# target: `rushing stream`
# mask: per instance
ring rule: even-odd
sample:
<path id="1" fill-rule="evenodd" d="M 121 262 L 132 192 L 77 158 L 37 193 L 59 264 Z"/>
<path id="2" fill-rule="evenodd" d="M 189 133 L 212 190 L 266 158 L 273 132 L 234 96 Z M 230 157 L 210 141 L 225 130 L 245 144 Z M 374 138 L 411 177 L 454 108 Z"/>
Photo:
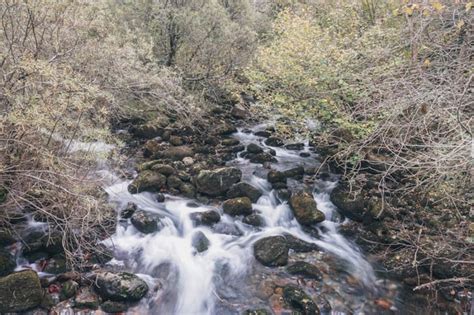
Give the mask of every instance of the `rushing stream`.
<path id="1" fill-rule="evenodd" d="M 242 179 L 260 190 L 263 194 L 252 207 L 264 220 L 264 227 L 258 228 L 242 223 L 241 218 L 225 215 L 219 205 L 204 205 L 195 200 L 167 195 L 164 202 L 158 202 L 154 194 L 146 192 L 132 195 L 126 190 L 130 181 L 117 180 L 105 189 L 119 211 L 132 201 L 140 209 L 160 215 L 162 228 L 153 234 L 143 234 L 137 231 L 129 221 L 120 221 L 115 234 L 107 243 L 116 253 L 112 263 L 117 268 L 129 270 L 138 274 L 153 288 L 145 300 L 129 311 L 144 314 L 241 314 L 245 309 L 271 308 L 262 293 L 268 280 L 278 281 L 279 277 L 286 277 L 287 281 L 298 281 L 297 277 L 286 274 L 284 268 L 270 268 L 260 265 L 255 259 L 253 253 L 253 243 L 263 237 L 288 233 L 300 239 L 317 245 L 322 250 L 307 254 L 302 258 L 318 263 L 320 269 L 325 270 L 323 284 L 314 285 L 311 290 L 318 293 L 324 292 L 333 307 L 332 315 L 363 311 L 370 313 L 365 307 L 377 294 L 381 286 L 371 266 L 355 246 L 337 231 L 341 222 L 334 206 L 329 199 L 329 193 L 336 184 L 335 180 L 308 182 L 319 209 L 326 214 L 326 220 L 317 226 L 319 236 L 306 233 L 293 217 L 287 202 L 281 202 L 266 179 L 267 169 L 260 164 L 251 163 L 239 156 L 227 165 L 241 168 L 243 175 Z M 313 167 L 318 165 L 315 153 L 306 144 L 302 151 L 291 151 L 284 148 L 274 148 L 278 162 L 272 164 L 272 169 L 283 170 L 298 166 Z M 221 215 L 220 222 L 211 227 L 203 226 L 193 226 L 190 213 L 207 211 L 212 209 L 217 210 Z M 240 130 L 232 136 L 243 144 L 256 143 L 265 148 L 264 138 L 256 136 L 251 132 Z M 209 249 L 199 254 L 193 246 L 193 238 L 198 231 L 202 232 L 210 242 Z M 291 180 L 287 185 L 293 188 L 304 185 L 302 181 Z M 303 255 L 290 252 L 290 259 L 296 260 Z M 254 132 L 263 126 L 256 126 Z"/>

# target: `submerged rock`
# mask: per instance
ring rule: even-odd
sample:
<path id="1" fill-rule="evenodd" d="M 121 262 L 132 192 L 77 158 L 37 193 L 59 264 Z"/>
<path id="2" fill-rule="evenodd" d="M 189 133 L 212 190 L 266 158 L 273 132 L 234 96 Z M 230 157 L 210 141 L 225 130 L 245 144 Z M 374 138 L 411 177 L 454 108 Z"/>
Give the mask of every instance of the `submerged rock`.
<path id="1" fill-rule="evenodd" d="M 133 274 L 125 272 L 116 273 L 110 272 L 99 272 L 97 276 L 95 283 L 96 290 L 102 298 L 114 301 L 129 301 L 131 302 L 139 300 L 145 296 L 149 289 L 145 281 Z"/>
<path id="2" fill-rule="evenodd" d="M 320 312 L 318 307 L 308 294 L 307 294 L 300 288 L 296 286 L 292 285 L 286 285 L 283 290 L 283 297 L 286 303 L 290 306 L 295 310 L 300 312 L 304 315 L 319 315 Z"/>
<path id="3" fill-rule="evenodd" d="M 320 280 L 322 279 L 322 274 L 317 267 L 312 264 L 302 261 L 298 261 L 287 267 L 287 272 L 294 275 L 300 275 L 306 278 L 308 278 Z"/>
<path id="4" fill-rule="evenodd" d="M 227 197 L 229 198 L 244 197 L 248 197 L 254 204 L 259 199 L 262 194 L 258 189 L 251 185 L 245 182 L 241 182 L 236 184 L 232 185 L 227 193 Z"/>
<path id="5" fill-rule="evenodd" d="M 217 211 L 211 210 L 207 211 L 201 212 L 195 212 L 190 214 L 190 217 L 193 222 L 196 226 L 203 225 L 211 226 L 212 225 L 219 222 L 220 220 L 220 215 Z"/>
<path id="6" fill-rule="evenodd" d="M 261 239 L 255 242 L 253 247 L 254 251 L 255 258 L 261 263 L 266 266 L 274 267 L 277 266 L 285 266 L 288 262 L 288 255 L 289 249 L 285 237 L 281 236 L 269 236 Z"/>
<path id="7" fill-rule="evenodd" d="M 159 192 L 166 184 L 166 176 L 160 173 L 152 171 L 147 170 L 140 173 L 133 181 L 128 187 L 128 191 L 133 194 L 140 193 L 145 191 L 152 192 Z"/>
<path id="8" fill-rule="evenodd" d="M 325 214 L 317 209 L 317 205 L 312 195 L 309 193 L 301 191 L 296 193 L 292 195 L 289 201 L 290 206 L 296 219 L 300 224 L 305 225 L 310 225 L 325 221 Z"/>
<path id="9" fill-rule="evenodd" d="M 234 216 L 239 215 L 248 215 L 252 214 L 252 205 L 251 200 L 247 197 L 237 197 L 239 198 L 235 198 L 227 200 L 222 205 L 224 213 Z"/>
<path id="10" fill-rule="evenodd" d="M 153 233 L 157 231 L 158 231 L 158 224 L 159 218 L 157 215 L 153 214 L 147 212 L 142 210 L 139 210 L 135 212 L 131 218 L 131 222 L 136 229 L 141 232 L 146 234 Z"/>
<path id="11" fill-rule="evenodd" d="M 239 169 L 232 167 L 226 167 L 213 170 L 204 170 L 200 172 L 196 178 L 197 191 L 211 196 L 218 196 L 223 194 L 227 192 L 233 184 L 238 183 L 241 179 L 242 173 Z"/>
<path id="12" fill-rule="evenodd" d="M 209 239 L 207 238 L 203 232 L 199 231 L 193 235 L 192 241 L 192 245 L 196 250 L 199 253 L 206 251 L 209 247 L 210 243 Z"/>
<path id="13" fill-rule="evenodd" d="M 31 270 L 27 270 L 19 272 L 0 278 L 0 313 L 9 313 L 22 312 L 39 306 L 43 297 L 43 291 L 41 287 L 40 280 L 36 272 Z"/>

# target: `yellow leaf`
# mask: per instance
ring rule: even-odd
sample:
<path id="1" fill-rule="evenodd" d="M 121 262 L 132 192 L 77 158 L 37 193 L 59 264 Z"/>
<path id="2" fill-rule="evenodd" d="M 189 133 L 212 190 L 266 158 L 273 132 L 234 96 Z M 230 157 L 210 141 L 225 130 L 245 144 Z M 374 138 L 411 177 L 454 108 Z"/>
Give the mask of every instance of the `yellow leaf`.
<path id="1" fill-rule="evenodd" d="M 412 6 L 407 6 L 403 8 L 404 13 L 410 16 L 413 14 L 414 10 Z"/>
<path id="2" fill-rule="evenodd" d="M 440 3 L 441 2 L 436 1 L 432 3 L 432 7 L 438 12 L 441 12 L 444 8 L 445 6 Z"/>
<path id="3" fill-rule="evenodd" d="M 460 20 L 456 25 L 458 29 L 460 29 L 464 26 L 465 22 L 462 20 Z"/>
<path id="4" fill-rule="evenodd" d="M 467 4 L 466 2 L 465 9 L 466 7 L 466 12 L 470 11 L 473 6 L 474 8 L 474 3 L 472 2 L 468 2 Z"/>
<path id="5" fill-rule="evenodd" d="M 425 67 L 429 67 L 431 63 L 432 62 L 428 59 L 430 58 L 428 58 L 424 60 L 423 64 Z"/>

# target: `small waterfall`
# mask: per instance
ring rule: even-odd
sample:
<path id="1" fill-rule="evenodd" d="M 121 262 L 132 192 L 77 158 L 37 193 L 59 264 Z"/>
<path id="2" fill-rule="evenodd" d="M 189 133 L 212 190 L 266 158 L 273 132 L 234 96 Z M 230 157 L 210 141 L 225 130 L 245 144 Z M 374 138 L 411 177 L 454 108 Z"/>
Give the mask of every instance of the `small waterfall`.
<path id="1" fill-rule="evenodd" d="M 264 176 L 258 176 L 265 173 L 261 164 L 253 164 L 239 156 L 228 164 L 240 168 L 244 174 L 242 179 L 262 191 L 262 195 L 253 207 L 263 218 L 265 225 L 259 229 L 243 224 L 240 220 L 222 213 L 221 208 L 205 205 L 182 197 L 166 196 L 165 202 L 159 203 L 151 193 L 130 194 L 127 190 L 129 181 L 117 181 L 106 189 L 111 201 L 117 205 L 117 211 L 123 209 L 128 202 L 133 202 L 142 210 L 158 214 L 163 217 L 161 231 L 145 235 L 139 232 L 129 223 L 119 222 L 116 233 L 105 243 L 114 247 L 116 254 L 115 262 L 134 272 L 147 275 L 147 281 L 161 282 L 162 288 L 157 292 L 156 296 L 141 304 L 143 312 L 158 314 L 222 314 L 227 312 L 218 309 L 217 304 L 223 304 L 232 309 L 234 301 L 245 300 L 244 288 L 248 286 L 246 279 L 258 263 L 254 260 L 252 247 L 254 242 L 263 237 L 288 233 L 307 242 L 313 243 L 339 260 L 344 261 L 348 272 L 363 283 L 366 288 L 374 288 L 376 279 L 371 266 L 355 246 L 338 232 L 338 222 L 334 218 L 335 206 L 329 201 L 329 191 L 336 186 L 334 182 L 319 182 L 313 194 L 319 209 L 326 214 L 326 220 L 319 225 L 319 237 L 316 238 L 306 233 L 293 217 L 291 210 L 286 202 L 281 202 Z M 299 152 L 310 152 L 307 141 L 301 151 L 290 151 L 282 147 L 274 148 L 278 162 L 271 165 L 276 169 L 286 169 L 298 166 L 318 166 L 313 152 L 310 157 L 300 157 Z M 190 217 L 191 213 L 212 210 L 218 211 L 221 215 L 221 221 L 214 228 L 203 226 L 194 227 Z M 207 251 L 199 254 L 192 245 L 193 236 L 200 231 L 208 238 L 210 245 Z M 239 130 L 234 136 L 243 144 L 257 143 L 264 147 L 263 138 Z"/>

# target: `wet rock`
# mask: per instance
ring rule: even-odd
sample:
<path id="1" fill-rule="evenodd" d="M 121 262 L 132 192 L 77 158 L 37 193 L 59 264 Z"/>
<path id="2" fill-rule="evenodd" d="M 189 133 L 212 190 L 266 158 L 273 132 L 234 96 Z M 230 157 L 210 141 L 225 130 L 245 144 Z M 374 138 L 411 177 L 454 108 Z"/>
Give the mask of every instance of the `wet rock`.
<path id="1" fill-rule="evenodd" d="M 312 156 L 311 155 L 311 153 L 307 152 L 301 152 L 299 153 L 300 157 L 304 157 L 304 158 Z"/>
<path id="2" fill-rule="evenodd" d="M 303 277 L 312 279 L 321 280 L 322 278 L 322 274 L 317 267 L 312 264 L 302 261 L 298 261 L 287 267 L 287 272 L 294 275 L 298 275 L 303 276 Z"/>
<path id="3" fill-rule="evenodd" d="M 286 182 L 286 177 L 284 173 L 279 171 L 274 170 L 270 170 L 267 175 L 267 180 L 271 183 L 282 182 Z"/>
<path id="4" fill-rule="evenodd" d="M 305 293 L 302 289 L 296 286 L 292 285 L 286 285 L 283 290 L 283 297 L 286 303 L 295 310 L 299 312 L 304 315 L 319 315 L 320 313 L 318 306 L 314 302 L 309 295 Z"/>
<path id="5" fill-rule="evenodd" d="M 138 301 L 145 296 L 149 289 L 145 281 L 133 274 L 125 272 L 116 273 L 110 272 L 99 272 L 95 282 L 95 289 L 103 299 L 115 301 L 129 301 L 131 302 Z"/>
<path id="6" fill-rule="evenodd" d="M 237 236 L 242 236 L 243 234 L 241 230 L 234 224 L 225 223 L 223 222 L 219 222 L 213 226 L 213 230 L 215 233 L 228 235 Z"/>
<path id="7" fill-rule="evenodd" d="M 272 156 L 276 156 L 276 151 L 275 150 L 270 148 L 268 151 Z"/>
<path id="8" fill-rule="evenodd" d="M 159 192 L 166 184 L 166 176 L 162 174 L 152 171 L 143 171 L 138 175 L 128 187 L 128 191 L 133 194 L 140 193 L 145 191 L 152 192 Z"/>
<path id="9" fill-rule="evenodd" d="M 265 152 L 264 152 L 251 156 L 250 157 L 250 162 L 254 163 L 258 163 L 262 164 L 268 162 L 273 162 L 273 163 L 277 162 L 277 159 L 271 155 L 272 154 Z"/>
<path id="10" fill-rule="evenodd" d="M 288 187 L 286 182 L 276 182 L 272 183 L 272 188 L 276 190 L 287 189 L 287 187 Z"/>
<path id="11" fill-rule="evenodd" d="M 122 313 L 126 312 L 128 308 L 128 304 L 124 303 L 125 302 L 109 301 L 104 301 L 100 306 L 100 307 L 104 312 L 109 313 L 115 314 Z"/>
<path id="12" fill-rule="evenodd" d="M 99 299 L 97 295 L 92 291 L 90 287 L 82 287 L 79 291 L 74 299 L 74 303 L 73 304 L 75 308 L 96 310 L 98 307 L 99 303 Z"/>
<path id="13" fill-rule="evenodd" d="M 260 197 L 263 194 L 258 189 L 251 185 L 245 182 L 242 182 L 232 185 L 227 193 L 227 197 L 229 198 L 244 197 L 248 197 L 251 201 L 253 203 L 257 202 L 257 201 Z"/>
<path id="14" fill-rule="evenodd" d="M 271 133 L 268 131 L 262 130 L 264 131 L 258 131 L 254 133 L 257 136 L 267 138 L 271 136 Z"/>
<path id="15" fill-rule="evenodd" d="M 177 176 L 176 175 L 172 175 L 167 178 L 167 187 L 170 189 L 177 189 L 182 185 L 184 184 L 181 179 Z"/>
<path id="16" fill-rule="evenodd" d="M 317 205 L 312 195 L 309 193 L 301 191 L 293 194 L 289 201 L 290 206 L 296 219 L 300 224 L 305 225 L 310 225 L 325 221 L 325 214 L 317 209 Z"/>
<path id="17" fill-rule="evenodd" d="M 243 315 L 271 315 L 271 313 L 265 309 L 256 309 L 254 310 L 248 310 L 244 311 Z"/>
<path id="18" fill-rule="evenodd" d="M 258 154 L 264 152 L 263 148 L 258 145 L 254 143 L 249 143 L 251 144 L 247 145 L 247 152 L 255 154 Z"/>
<path id="19" fill-rule="evenodd" d="M 254 226 L 259 227 L 264 225 L 264 220 L 260 215 L 256 214 L 252 214 L 243 218 L 242 221 L 243 223 Z"/>
<path id="20" fill-rule="evenodd" d="M 51 257 L 53 258 L 48 259 L 45 267 L 43 271 L 47 273 L 54 274 L 58 274 L 66 272 L 68 270 L 65 256 L 62 254 L 58 254 Z"/>
<path id="21" fill-rule="evenodd" d="M 126 206 L 120 213 L 121 218 L 126 219 L 132 218 L 131 217 L 137 209 L 137 205 L 135 203 L 131 202 L 128 202 Z"/>
<path id="22" fill-rule="evenodd" d="M 282 235 L 285 237 L 288 247 L 296 252 L 309 252 L 317 250 L 319 250 L 319 247 L 315 244 L 304 241 L 288 233 L 286 233 Z"/>
<path id="23" fill-rule="evenodd" d="M 178 136 L 172 135 L 171 135 L 169 140 L 168 140 L 170 144 L 172 144 L 174 146 L 180 146 L 184 144 L 184 142 L 182 138 Z"/>
<path id="24" fill-rule="evenodd" d="M 203 225 L 211 226 L 212 225 L 219 222 L 220 220 L 220 216 L 218 212 L 213 210 L 208 210 L 210 211 L 199 212 L 195 212 L 190 214 L 190 217 L 193 222 L 196 226 Z"/>
<path id="25" fill-rule="evenodd" d="M 216 134 L 223 136 L 232 134 L 233 133 L 237 132 L 237 131 L 236 127 L 230 124 L 226 123 L 222 125 L 221 125 L 216 128 Z"/>
<path id="26" fill-rule="evenodd" d="M 153 214 L 140 210 L 139 210 L 135 212 L 131 218 L 131 222 L 136 229 L 141 232 L 146 234 L 153 233 L 157 231 L 158 231 L 158 222 L 159 218 L 157 215 Z"/>
<path id="27" fill-rule="evenodd" d="M 182 183 L 179 188 L 180 191 L 183 196 L 187 198 L 194 198 L 196 193 L 195 186 L 190 183 Z"/>
<path id="28" fill-rule="evenodd" d="M 168 159 L 175 161 L 180 161 L 186 157 L 191 157 L 195 154 L 194 153 L 193 149 L 189 146 L 183 145 L 184 146 L 179 146 L 171 147 L 165 150 L 156 153 L 155 155 L 157 158 Z"/>
<path id="29" fill-rule="evenodd" d="M 285 188 L 281 189 L 279 189 L 276 191 L 278 199 L 281 201 L 288 201 L 290 199 L 291 195 L 291 191 Z"/>
<path id="30" fill-rule="evenodd" d="M 22 254 L 30 261 L 34 261 L 40 258 L 50 255 L 58 254 L 63 252 L 62 241 L 62 235 L 60 232 L 52 231 L 51 233 L 47 233 L 43 231 L 39 231 L 31 231 L 23 237 L 23 245 Z"/>
<path id="31" fill-rule="evenodd" d="M 204 139 L 204 143 L 208 145 L 214 146 L 218 145 L 220 141 L 218 137 L 213 136 L 209 136 Z"/>
<path id="32" fill-rule="evenodd" d="M 362 222 L 364 217 L 365 210 L 367 206 L 367 202 L 364 194 L 353 196 L 348 192 L 348 188 L 344 185 L 339 185 L 331 192 L 330 199 L 343 215 L 350 219 L 358 222 Z"/>
<path id="33" fill-rule="evenodd" d="M 238 145 L 236 146 L 235 146 L 231 148 L 231 152 L 235 153 L 240 152 L 245 150 L 245 146 L 243 145 Z"/>
<path id="34" fill-rule="evenodd" d="M 64 282 L 61 287 L 60 294 L 59 296 L 61 301 L 66 300 L 75 296 L 79 288 L 79 284 L 75 281 L 71 280 L 67 280 L 69 281 Z"/>
<path id="35" fill-rule="evenodd" d="M 16 241 L 16 240 L 13 236 L 12 232 L 10 230 L 6 229 L 0 228 L 0 247 L 8 246 L 15 243 Z"/>
<path id="36" fill-rule="evenodd" d="M 156 194 L 156 198 L 155 196 L 157 202 L 163 202 L 165 201 L 165 197 L 164 194 L 160 193 Z"/>
<path id="37" fill-rule="evenodd" d="M 5 276 L 13 272 L 16 266 L 16 262 L 14 257 L 6 250 L 0 248 L 0 277 Z"/>
<path id="38" fill-rule="evenodd" d="M 277 137 L 270 137 L 266 139 L 265 142 L 266 145 L 276 147 L 280 147 L 284 145 L 284 144 L 283 140 Z"/>
<path id="39" fill-rule="evenodd" d="M 154 164 L 150 169 L 158 173 L 168 176 L 175 174 L 176 171 L 175 170 L 172 166 L 164 164 Z"/>
<path id="40" fill-rule="evenodd" d="M 247 197 L 239 197 L 237 198 L 229 199 L 224 202 L 222 206 L 223 208 L 224 213 L 234 216 L 239 215 L 248 215 L 252 214 L 252 205 L 251 200 Z"/>
<path id="41" fill-rule="evenodd" d="M 225 193 L 229 190 L 232 185 L 240 181 L 242 173 L 239 169 L 232 167 L 227 167 L 214 170 L 204 170 L 199 173 L 195 180 L 197 188 L 197 191 L 211 196 L 217 196 L 221 195 Z"/>
<path id="42" fill-rule="evenodd" d="M 196 250 L 199 253 L 206 251 L 209 247 L 210 243 L 208 238 L 207 238 L 203 232 L 199 231 L 193 235 L 192 241 L 192 245 Z"/>
<path id="43" fill-rule="evenodd" d="M 269 236 L 261 239 L 255 242 L 253 247 L 254 249 L 254 255 L 257 260 L 263 265 L 272 267 L 279 266 L 283 266 L 287 264 L 288 260 L 288 253 L 289 249 L 285 237 L 281 236 Z"/>
<path id="44" fill-rule="evenodd" d="M 285 145 L 285 148 L 288 150 L 303 150 L 304 148 L 304 143 L 293 143 Z"/>
<path id="45" fill-rule="evenodd" d="M 234 146 L 239 144 L 240 142 L 240 141 L 234 138 L 230 138 L 222 140 L 221 144 L 224 146 Z"/>
<path id="46" fill-rule="evenodd" d="M 39 306 L 43 297 L 43 291 L 41 287 L 40 280 L 36 272 L 29 270 L 14 273 L 0 279 L 0 313 L 9 313 L 22 312 Z"/>
<path id="47" fill-rule="evenodd" d="M 287 178 L 293 178 L 300 179 L 303 177 L 304 173 L 304 169 L 302 166 L 298 166 L 298 167 L 293 168 L 283 171 L 284 176 Z"/>
<path id="48" fill-rule="evenodd" d="M 249 113 L 247 109 L 241 105 L 237 104 L 235 104 L 230 113 L 234 118 L 239 119 L 244 119 L 248 117 L 249 115 Z"/>

